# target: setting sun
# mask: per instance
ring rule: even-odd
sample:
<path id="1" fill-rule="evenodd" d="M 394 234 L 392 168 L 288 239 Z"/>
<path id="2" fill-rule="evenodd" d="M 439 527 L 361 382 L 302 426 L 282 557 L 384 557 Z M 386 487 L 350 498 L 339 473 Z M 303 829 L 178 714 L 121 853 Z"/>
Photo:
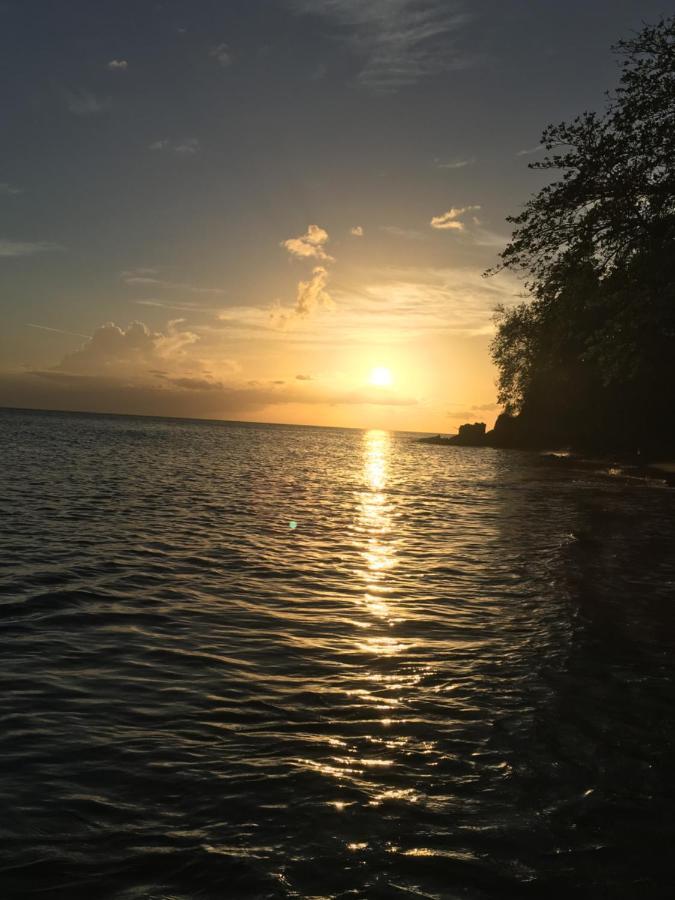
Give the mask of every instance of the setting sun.
<path id="1" fill-rule="evenodd" d="M 369 381 L 371 385 L 379 387 L 387 387 L 392 385 L 393 381 L 392 373 L 388 368 L 379 366 L 372 369 L 370 374 Z"/>

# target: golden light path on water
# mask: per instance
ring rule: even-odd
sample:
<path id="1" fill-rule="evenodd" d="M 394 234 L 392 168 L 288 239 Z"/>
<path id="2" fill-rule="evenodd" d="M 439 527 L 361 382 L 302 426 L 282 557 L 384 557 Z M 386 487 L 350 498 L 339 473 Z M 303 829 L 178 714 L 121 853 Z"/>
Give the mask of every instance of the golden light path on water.
<path id="1" fill-rule="evenodd" d="M 415 802 L 417 798 L 415 790 L 398 787 L 395 779 L 388 784 L 387 773 L 395 769 L 397 752 L 405 748 L 409 738 L 396 734 L 396 726 L 403 721 L 397 715 L 410 699 L 404 696 L 423 676 L 397 664 L 397 657 L 409 647 L 409 642 L 390 633 L 407 619 L 395 601 L 398 594 L 394 587 L 402 538 L 396 531 L 396 509 L 392 493 L 388 490 L 392 460 L 392 436 L 384 430 L 369 430 L 362 437 L 362 476 L 354 528 L 357 538 L 361 564 L 356 573 L 363 585 L 363 593 L 357 604 L 367 615 L 355 622 L 359 632 L 354 636 L 355 650 L 372 662 L 358 673 L 359 686 L 345 688 L 346 695 L 361 706 L 363 717 L 361 721 L 366 733 L 341 743 L 344 755 L 332 758 L 331 763 L 320 767 L 323 774 L 331 775 L 343 783 L 353 778 L 369 796 L 368 806 L 379 807 L 384 801 Z M 366 851 L 369 842 L 356 840 L 347 843 L 347 849 L 354 852 Z M 332 805 L 341 812 L 353 804 L 338 798 Z"/>

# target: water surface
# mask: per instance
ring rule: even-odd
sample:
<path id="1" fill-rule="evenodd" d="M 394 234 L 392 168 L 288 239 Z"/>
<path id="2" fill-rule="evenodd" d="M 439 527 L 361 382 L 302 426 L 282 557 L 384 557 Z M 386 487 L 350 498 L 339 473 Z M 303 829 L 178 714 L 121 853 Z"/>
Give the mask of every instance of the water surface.
<path id="1" fill-rule="evenodd" d="M 417 445 L 409 434 L 5 411 L 0 412 L 0 638 L 0 897 L 75 900 L 196 900 L 200 898 L 331 898 L 670 897 L 673 820 L 675 491 L 659 484 L 579 470 L 523 452 Z"/>

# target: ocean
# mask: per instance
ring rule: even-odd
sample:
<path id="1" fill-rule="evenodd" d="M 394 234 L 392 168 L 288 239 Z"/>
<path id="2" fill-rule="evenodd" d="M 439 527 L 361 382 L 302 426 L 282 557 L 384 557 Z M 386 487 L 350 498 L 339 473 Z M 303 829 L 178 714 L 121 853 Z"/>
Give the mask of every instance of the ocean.
<path id="1" fill-rule="evenodd" d="M 3 410 L 0 415 L 0 897 L 66 900 L 209 900 L 217 898 L 339 898 L 670 897 L 675 826 L 675 491 L 655 480 L 630 479 L 519 451 L 419 445 L 408 433 Z"/>

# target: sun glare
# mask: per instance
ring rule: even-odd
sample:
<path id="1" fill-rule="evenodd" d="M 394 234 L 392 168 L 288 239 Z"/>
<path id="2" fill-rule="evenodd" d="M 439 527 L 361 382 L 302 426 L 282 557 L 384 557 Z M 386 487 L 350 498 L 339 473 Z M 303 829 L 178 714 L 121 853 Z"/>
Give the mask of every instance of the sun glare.
<path id="1" fill-rule="evenodd" d="M 387 387 L 391 385 L 393 381 L 392 373 L 387 367 L 376 367 L 371 370 L 369 381 L 373 386 L 382 387 Z"/>

